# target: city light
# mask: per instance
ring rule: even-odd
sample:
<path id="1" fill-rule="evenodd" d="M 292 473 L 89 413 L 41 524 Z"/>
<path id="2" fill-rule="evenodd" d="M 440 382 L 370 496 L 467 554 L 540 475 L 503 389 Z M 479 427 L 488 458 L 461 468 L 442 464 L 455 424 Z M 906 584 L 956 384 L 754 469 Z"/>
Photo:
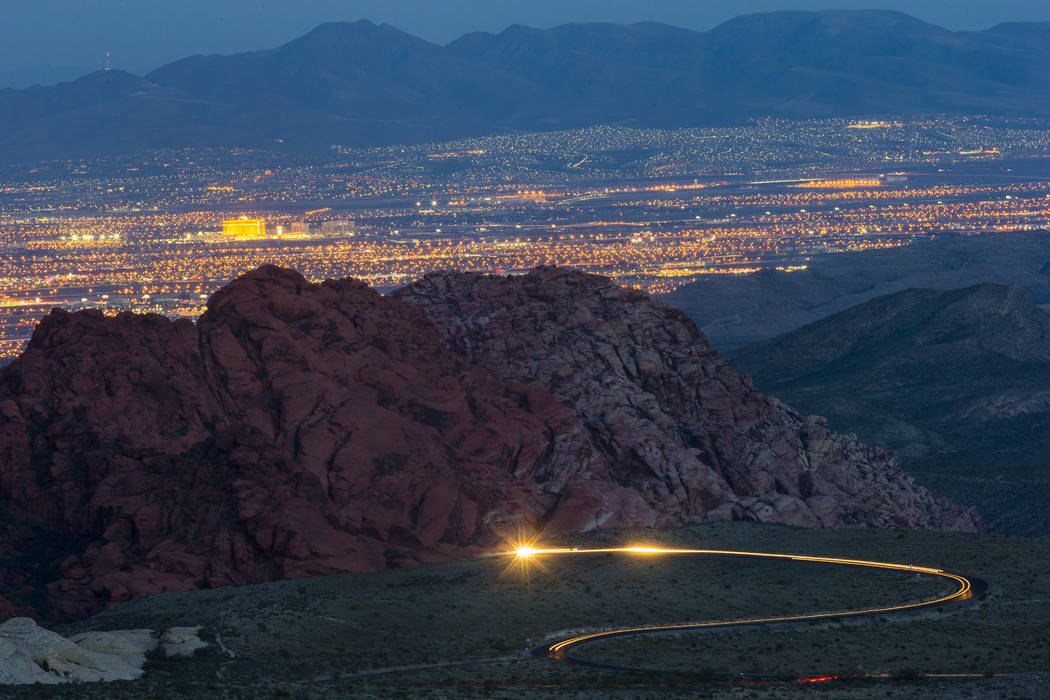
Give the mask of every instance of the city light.
<path id="1" fill-rule="evenodd" d="M 1050 181 L 1045 178 L 998 174 L 990 180 L 950 175 L 953 165 L 1050 153 L 1050 129 L 990 129 L 962 119 L 941 119 L 853 129 L 845 120 L 794 122 L 771 120 L 733 129 L 640 130 L 600 126 L 576 131 L 487 137 L 448 144 L 333 151 L 347 163 L 292 165 L 266 160 L 257 163 L 195 148 L 146 158 L 112 158 L 108 176 L 84 176 L 102 166 L 73 160 L 51 179 L 0 182 L 0 361 L 21 351 L 37 321 L 55 306 L 96 309 L 112 314 L 127 310 L 193 319 L 203 311 L 203 300 L 237 276 L 266 263 L 296 268 L 311 280 L 355 277 L 384 292 L 443 269 L 519 275 L 537 266 L 562 266 L 602 275 L 653 294 L 667 293 L 706 275 L 743 275 L 765 269 L 804 271 L 820 258 L 840 253 L 898 247 L 944 232 L 968 236 L 1045 228 L 1050 220 Z M 431 154 L 463 157 L 467 169 L 448 178 L 421 175 L 417 163 Z M 535 153 L 577 168 L 536 171 Z M 647 160 L 615 164 L 615 153 L 648 152 Z M 788 159 L 792 168 L 769 165 Z"/>

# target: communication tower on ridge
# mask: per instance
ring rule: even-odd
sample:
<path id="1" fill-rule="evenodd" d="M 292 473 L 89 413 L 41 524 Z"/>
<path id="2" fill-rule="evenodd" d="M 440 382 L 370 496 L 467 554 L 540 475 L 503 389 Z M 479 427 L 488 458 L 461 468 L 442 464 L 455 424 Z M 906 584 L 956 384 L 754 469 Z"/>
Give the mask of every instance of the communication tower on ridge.
<path id="1" fill-rule="evenodd" d="M 111 64 L 110 55 L 111 57 L 110 51 L 106 51 L 106 55 L 104 67 L 104 71 L 111 71 Z"/>

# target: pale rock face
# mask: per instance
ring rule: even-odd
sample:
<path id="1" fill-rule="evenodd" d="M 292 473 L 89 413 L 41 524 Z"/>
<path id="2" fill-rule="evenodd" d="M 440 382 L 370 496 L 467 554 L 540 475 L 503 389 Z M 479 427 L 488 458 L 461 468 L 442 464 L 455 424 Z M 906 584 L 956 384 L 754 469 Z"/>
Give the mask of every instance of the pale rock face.
<path id="1" fill-rule="evenodd" d="M 100 682 L 120 680 L 133 680 L 142 676 L 147 654 L 158 646 L 158 636 L 151 630 L 138 630 L 91 632 L 80 633 L 67 638 L 38 626 L 34 620 L 27 618 L 13 618 L 0 625 L 0 685 L 29 684 L 35 683 L 54 684 L 69 682 Z M 159 644 L 168 656 L 188 656 L 208 645 L 198 637 L 199 627 L 174 627 L 160 635 Z"/>
<path id="2" fill-rule="evenodd" d="M 385 297 L 352 279 L 311 285 L 294 271 L 264 266 L 217 291 L 197 324 L 149 315 L 53 312 L 38 327 L 25 353 L 0 372 L 0 497 L 10 525 L 0 529 L 1 596 L 39 585 L 60 617 L 77 618 L 133 597 L 166 591 L 359 571 L 474 554 L 522 526 L 544 524 L 551 533 L 631 526 L 666 526 L 740 518 L 813 527 L 871 526 L 975 530 L 974 513 L 937 500 L 906 478 L 892 458 L 764 396 L 726 364 L 684 314 L 601 277 L 547 268 L 514 279 L 441 272 Z M 41 532 L 62 547 L 60 577 L 44 580 L 17 552 Z"/>
<path id="3" fill-rule="evenodd" d="M 30 618 L 14 618 L 0 625 L 0 684 L 24 684 L 37 683 L 52 684 L 76 681 L 99 681 L 132 680 L 141 676 L 145 653 L 125 656 L 114 652 L 112 641 L 108 644 L 82 646 L 71 640 L 39 627 Z"/>
<path id="4" fill-rule="evenodd" d="M 133 660 L 140 666 L 145 662 L 146 654 L 156 648 L 158 642 L 155 633 L 151 630 L 142 629 L 138 630 L 112 631 L 95 631 L 75 634 L 68 638 L 82 648 L 89 651 L 114 655 Z"/>

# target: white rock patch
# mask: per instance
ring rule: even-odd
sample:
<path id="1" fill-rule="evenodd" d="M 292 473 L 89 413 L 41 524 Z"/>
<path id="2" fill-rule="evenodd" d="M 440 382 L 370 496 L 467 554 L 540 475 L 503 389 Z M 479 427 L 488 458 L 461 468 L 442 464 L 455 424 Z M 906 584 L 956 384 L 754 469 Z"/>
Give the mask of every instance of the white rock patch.
<path id="1" fill-rule="evenodd" d="M 209 645 L 198 637 L 200 626 L 196 627 L 172 627 L 160 636 L 160 644 L 167 656 L 192 656 L 197 649 L 205 648 Z"/>
<path id="2" fill-rule="evenodd" d="M 30 618 L 13 618 L 0 625 L 0 684 L 53 684 L 69 682 L 132 680 L 142 676 L 147 653 L 160 646 L 168 656 L 190 656 L 196 649 L 208 646 L 198 637 L 199 627 L 182 627 L 172 628 L 159 636 L 151 630 L 138 630 L 80 633 L 68 638 L 40 627 Z"/>

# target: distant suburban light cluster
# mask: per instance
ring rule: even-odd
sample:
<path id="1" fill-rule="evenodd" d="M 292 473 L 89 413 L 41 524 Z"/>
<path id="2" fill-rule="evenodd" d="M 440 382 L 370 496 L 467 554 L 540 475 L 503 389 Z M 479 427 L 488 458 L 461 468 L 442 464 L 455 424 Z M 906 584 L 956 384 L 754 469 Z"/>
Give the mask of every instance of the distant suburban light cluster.
<path id="1" fill-rule="evenodd" d="M 236 276 L 267 262 L 294 267 L 313 280 L 355 276 L 384 291 L 444 268 L 518 275 L 538 265 L 560 265 L 600 274 L 654 293 L 666 292 L 706 274 L 744 274 L 765 268 L 800 271 L 822 257 L 842 252 L 905 245 L 918 238 L 945 233 L 968 235 L 1046 228 L 1050 219 L 1050 123 L 968 117 L 914 122 L 756 121 L 746 127 L 663 131 L 603 127 L 545 134 L 495 136 L 433 145 L 356 149 L 334 145 L 327 157 L 292 166 L 278 153 L 248 150 L 193 149 L 92 161 L 51 161 L 8 172 L 0 182 L 0 359 L 19 353 L 38 319 L 54 306 L 152 312 L 191 318 L 201 313 L 210 294 Z"/>

